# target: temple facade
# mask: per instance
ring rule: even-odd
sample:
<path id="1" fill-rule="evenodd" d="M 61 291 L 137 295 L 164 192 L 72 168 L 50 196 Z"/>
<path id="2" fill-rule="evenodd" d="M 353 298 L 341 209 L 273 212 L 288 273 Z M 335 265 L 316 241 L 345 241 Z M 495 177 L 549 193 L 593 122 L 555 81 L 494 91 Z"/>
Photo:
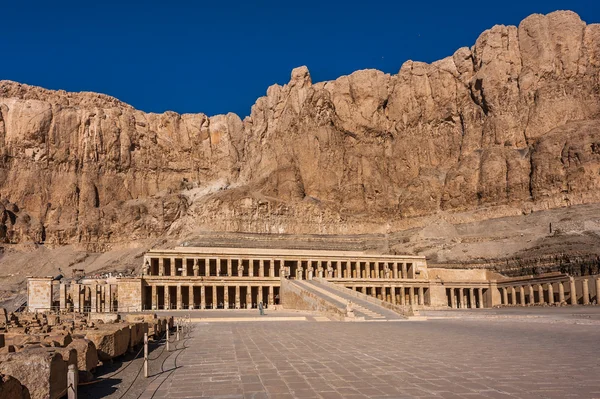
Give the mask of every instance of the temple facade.
<path id="1" fill-rule="evenodd" d="M 373 254 L 355 251 L 333 251 L 243 248 L 179 247 L 168 250 L 151 250 L 144 255 L 140 276 L 100 279 L 81 279 L 77 281 L 58 282 L 50 278 L 28 278 L 28 308 L 34 311 L 55 309 L 83 312 L 124 312 L 160 310 L 219 309 L 248 309 L 257 307 L 261 302 L 267 307 L 282 306 L 282 279 L 299 280 L 323 279 L 327 281 L 395 305 L 419 308 L 484 308 L 503 305 L 507 306 L 562 303 L 573 304 L 588 304 L 598 300 L 600 281 L 598 276 L 573 277 L 557 273 L 542 276 L 511 278 L 483 269 L 460 269 L 428 268 L 426 258 L 421 256 Z"/>

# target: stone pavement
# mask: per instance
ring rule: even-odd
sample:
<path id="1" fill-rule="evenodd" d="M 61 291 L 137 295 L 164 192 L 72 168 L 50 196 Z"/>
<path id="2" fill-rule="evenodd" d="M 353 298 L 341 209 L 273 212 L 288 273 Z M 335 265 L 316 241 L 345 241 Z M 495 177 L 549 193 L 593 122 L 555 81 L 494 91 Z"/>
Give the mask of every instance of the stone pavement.
<path id="1" fill-rule="evenodd" d="M 374 398 L 600 398 L 600 327 L 592 325 L 524 323 L 506 321 L 445 319 L 420 322 L 388 323 L 293 322 L 197 323 L 185 350 L 174 352 L 163 373 L 151 383 L 141 398 L 343 398 L 347 399 Z"/>

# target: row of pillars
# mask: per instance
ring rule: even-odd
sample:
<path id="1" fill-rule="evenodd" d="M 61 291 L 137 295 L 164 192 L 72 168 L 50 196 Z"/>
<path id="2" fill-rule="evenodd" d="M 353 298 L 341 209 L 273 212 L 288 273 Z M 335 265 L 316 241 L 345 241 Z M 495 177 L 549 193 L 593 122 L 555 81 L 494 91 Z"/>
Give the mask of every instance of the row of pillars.
<path id="1" fill-rule="evenodd" d="M 60 284 L 59 301 L 60 310 L 65 310 L 79 312 L 113 312 L 117 310 L 117 286 L 109 284 L 92 284 L 88 285 L 80 284 Z"/>
<path id="2" fill-rule="evenodd" d="M 409 286 L 411 287 L 397 286 L 393 285 L 380 287 L 376 286 L 364 286 L 354 285 L 345 287 L 360 292 L 363 294 L 371 296 L 392 304 L 405 305 L 426 305 L 426 300 L 425 296 L 426 292 L 424 287 L 419 287 Z"/>
<path id="3" fill-rule="evenodd" d="M 279 287 L 274 285 L 262 286 L 254 286 L 228 285 L 222 286 L 212 285 L 208 286 L 202 285 L 150 285 L 150 292 L 151 302 L 148 307 L 154 310 L 159 309 L 215 309 L 219 308 L 228 309 L 256 308 L 258 304 L 262 302 L 264 306 L 279 304 Z M 245 290 L 244 298 L 240 293 Z M 229 289 L 233 288 L 231 295 Z M 208 296 L 210 301 L 206 300 Z"/>
<path id="4" fill-rule="evenodd" d="M 501 287 L 502 294 L 501 305 L 519 305 L 524 306 L 530 304 L 545 304 L 566 303 L 564 282 L 560 281 L 555 283 L 536 284 L 535 287 L 531 284 L 527 285 L 527 292 L 526 294 L 525 286 L 521 285 L 505 287 Z M 581 279 L 581 293 L 582 297 L 581 304 L 586 305 L 591 303 L 590 288 L 590 282 L 588 278 Z M 579 303 L 575 278 L 569 278 L 569 304 L 576 305 Z M 598 302 L 598 296 L 600 292 L 600 277 L 595 279 L 596 297 L 596 302 Z M 554 284 L 558 285 L 558 300 L 556 297 L 556 293 L 554 289 Z M 536 289 L 537 291 L 537 303 L 536 300 Z M 510 304 L 509 301 L 509 293 L 510 295 Z"/>
<path id="5" fill-rule="evenodd" d="M 412 263 L 392 262 L 383 262 L 343 261 L 317 261 L 317 268 L 315 271 L 312 260 L 307 261 L 307 267 L 304 271 L 303 263 L 299 260 L 295 276 L 298 280 L 304 278 L 311 280 L 314 276 L 332 278 L 343 278 L 384 279 L 402 279 L 415 278 L 415 271 Z"/>
<path id="6" fill-rule="evenodd" d="M 485 299 L 483 290 L 482 286 L 477 288 L 447 288 L 447 295 L 448 305 L 452 308 L 458 309 L 459 308 L 481 308 L 485 307 Z"/>
<path id="7" fill-rule="evenodd" d="M 173 276 L 247 276 L 254 277 L 256 263 L 258 263 L 257 277 L 278 277 L 283 274 L 283 270 L 293 269 L 292 276 L 299 279 L 310 279 L 314 277 L 341 278 L 349 278 L 402 279 L 415 278 L 416 271 L 412 263 L 350 260 L 345 261 L 333 260 L 288 260 L 262 259 L 180 258 L 172 257 L 147 258 L 144 265 L 144 275 Z"/>

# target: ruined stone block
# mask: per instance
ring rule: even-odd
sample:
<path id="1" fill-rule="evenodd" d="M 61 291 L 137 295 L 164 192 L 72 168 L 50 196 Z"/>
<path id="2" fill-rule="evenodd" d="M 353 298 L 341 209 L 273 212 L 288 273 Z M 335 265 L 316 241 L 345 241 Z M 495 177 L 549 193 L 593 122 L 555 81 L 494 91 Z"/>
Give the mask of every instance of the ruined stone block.
<path id="1" fill-rule="evenodd" d="M 10 375 L 19 380 L 27 389 L 32 399 L 38 399 L 57 398 L 67 385 L 67 362 L 63 360 L 62 355 L 54 350 L 42 348 L 0 355 L 0 373 Z"/>
<path id="2" fill-rule="evenodd" d="M 93 342 L 88 339 L 82 338 L 75 338 L 67 347 L 67 349 L 72 349 L 76 350 L 77 354 L 77 367 L 79 371 L 86 371 L 91 372 L 97 367 L 98 363 L 98 355 L 96 347 Z"/>
<path id="3" fill-rule="evenodd" d="M 130 331 L 129 324 L 123 323 L 119 323 L 117 324 L 102 324 L 94 329 L 89 329 L 84 331 L 85 338 L 91 340 L 97 348 L 99 360 L 108 360 L 124 354 L 128 349 L 130 341 Z"/>
<path id="4" fill-rule="evenodd" d="M 0 374 L 0 398 L 7 399 L 28 399 L 31 397 L 27 388 L 22 385 L 20 381 L 12 376 L 8 375 L 4 375 Z"/>
<path id="5" fill-rule="evenodd" d="M 148 333 L 148 324 L 144 322 L 135 322 L 133 323 L 129 323 L 130 327 L 130 342 L 129 346 L 131 349 L 143 343 L 144 333 Z"/>

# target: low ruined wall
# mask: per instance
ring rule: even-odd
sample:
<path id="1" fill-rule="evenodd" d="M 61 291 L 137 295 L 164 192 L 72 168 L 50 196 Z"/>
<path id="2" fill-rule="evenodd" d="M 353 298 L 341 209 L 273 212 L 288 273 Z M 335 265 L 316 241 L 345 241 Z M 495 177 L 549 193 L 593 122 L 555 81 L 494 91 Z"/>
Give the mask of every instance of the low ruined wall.
<path id="1" fill-rule="evenodd" d="M 327 315 L 340 320 L 344 320 L 345 316 L 345 311 L 340 309 L 314 294 L 303 289 L 295 284 L 290 280 L 282 279 L 281 283 L 280 294 L 282 304 L 284 309 L 308 310 L 327 314 Z"/>

